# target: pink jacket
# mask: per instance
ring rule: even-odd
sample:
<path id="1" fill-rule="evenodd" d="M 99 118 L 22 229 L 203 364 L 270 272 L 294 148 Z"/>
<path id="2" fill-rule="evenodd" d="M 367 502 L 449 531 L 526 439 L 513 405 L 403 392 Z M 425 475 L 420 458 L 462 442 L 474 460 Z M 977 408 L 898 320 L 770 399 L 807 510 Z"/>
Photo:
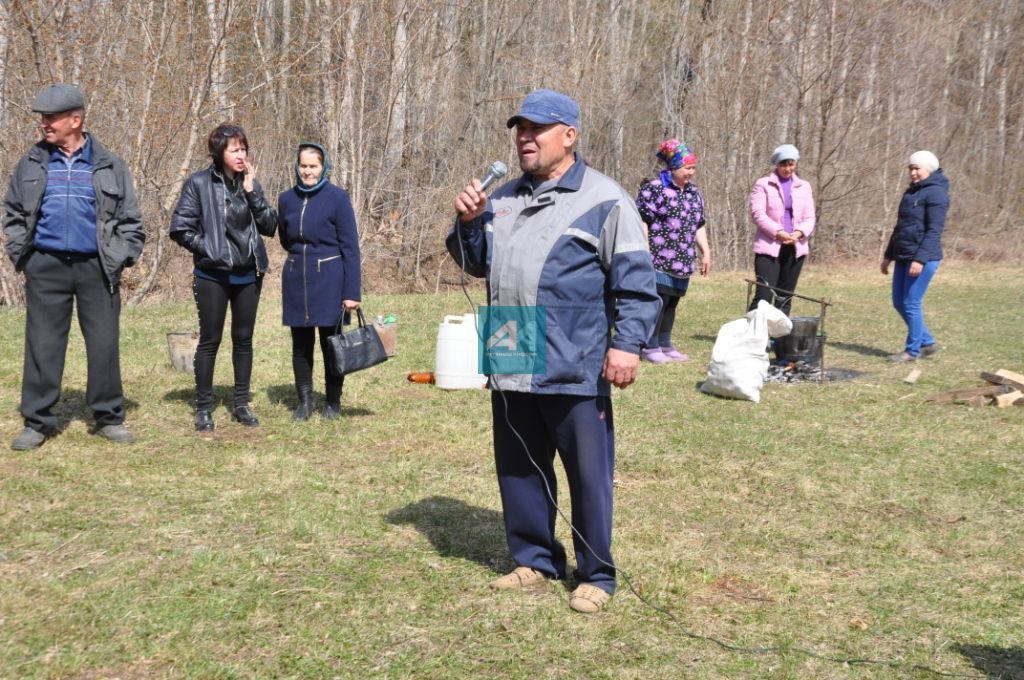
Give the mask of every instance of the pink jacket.
<path id="1" fill-rule="evenodd" d="M 775 238 L 775 234 L 782 230 L 783 198 L 778 177 L 774 171 L 755 182 L 750 195 L 751 214 L 757 228 L 754 244 L 754 253 L 778 257 L 781 245 Z M 803 237 L 796 243 L 796 256 L 800 257 L 809 254 L 808 238 L 815 228 L 815 208 L 810 184 L 794 174 L 791 190 L 793 209 L 793 231 L 802 231 Z"/>

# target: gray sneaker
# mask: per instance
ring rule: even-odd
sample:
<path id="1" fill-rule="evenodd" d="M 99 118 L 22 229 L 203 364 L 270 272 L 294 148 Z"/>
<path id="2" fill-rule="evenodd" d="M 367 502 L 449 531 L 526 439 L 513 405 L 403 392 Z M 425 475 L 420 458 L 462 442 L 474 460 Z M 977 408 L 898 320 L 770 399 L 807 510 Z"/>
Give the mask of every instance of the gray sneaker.
<path id="1" fill-rule="evenodd" d="M 46 440 L 46 435 L 29 427 L 25 427 L 21 433 L 14 439 L 11 445 L 11 450 L 23 451 L 32 450 L 38 448 Z"/>
<path id="2" fill-rule="evenodd" d="M 135 441 L 134 435 L 122 424 L 104 425 L 96 430 L 95 434 L 115 443 L 131 443 Z"/>

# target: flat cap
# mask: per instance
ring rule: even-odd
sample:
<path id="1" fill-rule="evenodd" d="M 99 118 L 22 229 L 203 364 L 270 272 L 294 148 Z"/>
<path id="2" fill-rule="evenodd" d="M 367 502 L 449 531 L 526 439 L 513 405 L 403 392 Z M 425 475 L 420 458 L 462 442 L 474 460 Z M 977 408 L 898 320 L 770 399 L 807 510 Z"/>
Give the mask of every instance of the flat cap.
<path id="1" fill-rule="evenodd" d="M 33 102 L 32 107 L 33 112 L 45 114 L 53 114 L 78 109 L 84 109 L 84 98 L 78 86 L 67 84 L 56 84 L 45 88 L 38 93 Z"/>

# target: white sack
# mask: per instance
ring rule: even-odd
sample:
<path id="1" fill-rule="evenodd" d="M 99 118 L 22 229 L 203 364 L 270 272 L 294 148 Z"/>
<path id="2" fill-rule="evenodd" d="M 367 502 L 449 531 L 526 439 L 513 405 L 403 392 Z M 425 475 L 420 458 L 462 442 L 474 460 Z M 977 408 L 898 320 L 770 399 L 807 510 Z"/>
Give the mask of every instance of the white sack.
<path id="1" fill-rule="evenodd" d="M 760 300 L 756 309 L 749 312 L 742 318 L 726 323 L 720 328 L 713 350 L 707 373 L 707 380 L 700 386 L 703 392 L 722 396 L 759 402 L 761 389 L 769 368 L 769 356 L 766 349 L 769 337 L 779 337 L 787 335 L 792 331 L 792 322 L 784 313 L 764 300 Z"/>

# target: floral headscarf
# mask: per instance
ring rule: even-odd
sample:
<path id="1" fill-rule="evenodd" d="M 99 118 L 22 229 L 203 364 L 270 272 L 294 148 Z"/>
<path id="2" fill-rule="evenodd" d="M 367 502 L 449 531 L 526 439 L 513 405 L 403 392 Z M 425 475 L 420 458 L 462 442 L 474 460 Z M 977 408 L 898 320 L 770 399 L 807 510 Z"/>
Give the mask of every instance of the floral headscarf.
<path id="1" fill-rule="evenodd" d="M 672 170 L 677 169 L 687 164 L 695 164 L 697 160 L 696 154 L 680 140 L 674 138 L 662 142 L 658 149 L 656 155 L 666 166 L 667 170 Z"/>

